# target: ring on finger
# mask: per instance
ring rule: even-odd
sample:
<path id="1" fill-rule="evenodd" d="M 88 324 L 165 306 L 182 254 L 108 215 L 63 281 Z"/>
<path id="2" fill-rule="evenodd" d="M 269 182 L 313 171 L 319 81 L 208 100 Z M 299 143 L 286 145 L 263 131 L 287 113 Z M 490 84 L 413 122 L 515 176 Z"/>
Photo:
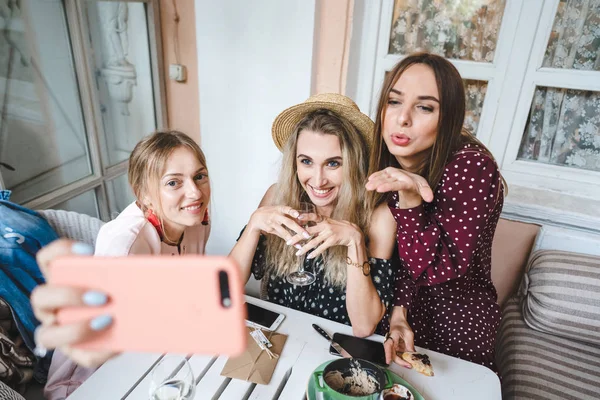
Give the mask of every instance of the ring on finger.
<path id="1" fill-rule="evenodd" d="M 384 338 L 384 342 L 382 343 L 385 343 L 388 339 L 392 340 L 393 345 L 394 344 L 394 340 L 392 336 L 391 336 L 389 331 L 385 334 Z"/>

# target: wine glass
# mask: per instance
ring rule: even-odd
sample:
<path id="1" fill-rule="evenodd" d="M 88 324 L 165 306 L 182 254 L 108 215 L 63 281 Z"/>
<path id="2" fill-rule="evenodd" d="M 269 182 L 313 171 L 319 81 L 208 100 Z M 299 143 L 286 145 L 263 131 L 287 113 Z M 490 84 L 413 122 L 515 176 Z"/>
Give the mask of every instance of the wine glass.
<path id="1" fill-rule="evenodd" d="M 286 279 L 288 283 L 295 285 L 304 286 L 312 284 L 317 279 L 314 273 L 304 270 L 304 266 L 306 257 L 306 254 L 299 257 L 299 269 L 287 275 Z M 299 215 L 306 215 L 308 218 L 311 213 L 313 219 L 317 214 L 316 207 L 314 204 L 306 202 L 301 202 L 297 211 L 299 211 Z M 301 219 L 297 219 L 297 222 L 304 228 L 315 226 L 317 222 L 313 220 Z M 299 246 L 303 246 L 313 238 L 311 237 L 298 242 Z"/>
<path id="2" fill-rule="evenodd" d="M 173 355 L 166 355 L 159 363 L 155 365 L 151 372 L 150 392 L 150 400 L 189 400 L 193 399 L 195 392 L 195 380 L 192 369 L 188 361 L 185 357 Z"/>

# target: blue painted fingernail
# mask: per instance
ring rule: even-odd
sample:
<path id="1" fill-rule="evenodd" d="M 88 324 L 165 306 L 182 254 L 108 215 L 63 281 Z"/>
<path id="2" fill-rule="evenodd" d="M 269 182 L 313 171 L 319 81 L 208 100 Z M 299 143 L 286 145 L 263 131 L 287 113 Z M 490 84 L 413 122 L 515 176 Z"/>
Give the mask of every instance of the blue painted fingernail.
<path id="1" fill-rule="evenodd" d="M 107 295 L 103 293 L 96 291 L 89 291 L 85 293 L 84 292 L 83 299 L 82 297 L 84 304 L 91 306 L 101 306 L 107 303 Z"/>
<path id="2" fill-rule="evenodd" d="M 299 250 L 303 247 L 299 244 L 297 244 L 293 246 L 295 247 L 295 248 Z"/>
<path id="3" fill-rule="evenodd" d="M 309 239 L 311 238 L 310 234 L 308 232 L 304 232 L 303 235 L 304 238 Z"/>
<path id="4" fill-rule="evenodd" d="M 307 257 L 307 259 L 313 259 L 314 257 L 314 255 L 313 254 L 309 254 Z"/>
<path id="5" fill-rule="evenodd" d="M 297 256 L 301 255 L 301 250 L 300 250 L 294 254 Z"/>
<path id="6" fill-rule="evenodd" d="M 93 255 L 94 253 L 94 248 L 88 244 L 81 242 L 77 242 L 72 245 L 71 250 L 74 254 L 81 255 Z"/>
<path id="7" fill-rule="evenodd" d="M 46 355 L 48 351 L 46 348 L 41 345 L 36 345 L 36 346 L 33 351 L 33 354 L 38 357 L 40 358 L 44 358 Z"/>
<path id="8" fill-rule="evenodd" d="M 48 352 L 47 348 L 40 343 L 38 338 L 40 330 L 40 326 L 39 326 L 35 329 L 34 334 L 34 340 L 36 345 L 33 351 L 34 355 L 40 358 L 44 358 Z"/>
<path id="9" fill-rule="evenodd" d="M 111 324 L 113 320 L 112 316 L 108 315 L 102 315 L 95 318 L 91 321 L 90 322 L 90 328 L 95 331 L 97 331 L 101 330 L 105 328 Z"/>

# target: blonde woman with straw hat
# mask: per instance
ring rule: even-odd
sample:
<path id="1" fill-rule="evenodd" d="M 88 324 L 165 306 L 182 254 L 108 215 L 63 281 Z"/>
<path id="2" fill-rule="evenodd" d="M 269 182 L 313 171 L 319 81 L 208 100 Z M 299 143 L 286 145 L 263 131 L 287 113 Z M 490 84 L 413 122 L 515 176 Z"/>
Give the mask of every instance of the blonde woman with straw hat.
<path id="1" fill-rule="evenodd" d="M 259 207 L 252 215 L 230 255 L 237 260 L 247 278 L 252 274 L 261 281 L 262 297 L 270 301 L 325 318 L 352 325 L 355 335 L 364 337 L 373 333 L 391 305 L 395 272 L 389 260 L 368 258 L 364 232 L 368 225 L 368 214 L 365 203 L 368 154 L 374 125 L 371 119 L 360 111 L 352 99 L 338 94 L 319 94 L 285 110 L 275 119 L 272 129 L 273 140 L 284 155 L 278 181 L 266 193 Z"/>

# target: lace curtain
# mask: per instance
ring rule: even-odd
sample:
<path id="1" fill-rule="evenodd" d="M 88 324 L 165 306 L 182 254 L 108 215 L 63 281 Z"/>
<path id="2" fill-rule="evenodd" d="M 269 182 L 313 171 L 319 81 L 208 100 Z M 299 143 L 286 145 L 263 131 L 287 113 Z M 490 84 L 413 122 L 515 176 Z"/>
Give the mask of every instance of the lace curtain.
<path id="1" fill-rule="evenodd" d="M 538 87 L 535 92 L 528 121 L 520 147 L 519 159 L 600 171 L 600 92 L 543 87 Z M 566 69 L 600 71 L 600 0 L 561 0 L 558 9 L 543 62 L 542 67 Z"/>
<path id="2" fill-rule="evenodd" d="M 427 51 L 449 58 L 475 61 L 488 63 L 493 61 L 495 52 L 496 44 L 505 6 L 505 0 L 395 0 L 389 48 L 390 54 L 408 54 L 419 51 Z M 465 128 L 476 135 L 480 116 L 487 89 L 487 81 L 464 80 L 467 99 L 466 108 Z"/>
<path id="3" fill-rule="evenodd" d="M 464 80 L 464 83 L 466 95 L 466 112 L 464 124 L 464 127 L 472 133 L 476 135 L 483 105 L 487 89 L 487 81 L 469 80 Z"/>
<path id="4" fill-rule="evenodd" d="M 395 0 L 389 50 L 389 54 L 408 54 L 418 51 L 426 51 L 438 54 L 447 58 L 487 62 L 493 61 L 499 31 L 505 6 L 505 0 Z"/>

